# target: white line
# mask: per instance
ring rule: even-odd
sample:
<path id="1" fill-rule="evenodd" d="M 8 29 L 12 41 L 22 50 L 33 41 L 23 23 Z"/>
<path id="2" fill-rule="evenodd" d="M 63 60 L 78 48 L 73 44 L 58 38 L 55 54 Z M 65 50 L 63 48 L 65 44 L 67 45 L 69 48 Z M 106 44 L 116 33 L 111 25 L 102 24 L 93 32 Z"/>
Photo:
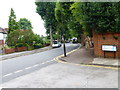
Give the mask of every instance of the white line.
<path id="1" fill-rule="evenodd" d="M 32 67 L 36 67 L 40 65 L 38 64 L 37 64 Z"/>
<path id="2" fill-rule="evenodd" d="M 44 63 L 48 63 L 52 61 L 47 61 Z"/>
<path id="3" fill-rule="evenodd" d="M 2 77 L 6 77 L 12 75 L 14 73 L 10 73 L 5 75 Z"/>
<path id="4" fill-rule="evenodd" d="M 41 63 L 42 64 L 48 63 L 53 61 L 55 60 L 51 60 Z"/>
<path id="5" fill-rule="evenodd" d="M 40 64 L 46 64 L 44 62 Z"/>
<path id="6" fill-rule="evenodd" d="M 17 70 L 19 71 L 15 71 L 14 73 L 18 73 L 24 71 L 22 70 Z"/>
<path id="7" fill-rule="evenodd" d="M 24 68 L 27 70 L 31 68 L 32 67 L 26 67 L 28 68 Z"/>
<path id="8" fill-rule="evenodd" d="M 51 60 L 49 61 L 53 61 L 55 60 Z"/>

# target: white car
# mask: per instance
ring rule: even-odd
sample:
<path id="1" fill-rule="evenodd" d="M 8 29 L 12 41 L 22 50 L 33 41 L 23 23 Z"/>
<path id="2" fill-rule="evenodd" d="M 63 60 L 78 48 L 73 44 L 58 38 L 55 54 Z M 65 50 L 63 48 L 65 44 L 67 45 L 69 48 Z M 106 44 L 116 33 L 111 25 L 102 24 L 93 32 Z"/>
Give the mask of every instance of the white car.
<path id="1" fill-rule="evenodd" d="M 53 41 L 52 47 L 54 48 L 57 47 L 61 47 L 61 43 L 57 41 Z"/>

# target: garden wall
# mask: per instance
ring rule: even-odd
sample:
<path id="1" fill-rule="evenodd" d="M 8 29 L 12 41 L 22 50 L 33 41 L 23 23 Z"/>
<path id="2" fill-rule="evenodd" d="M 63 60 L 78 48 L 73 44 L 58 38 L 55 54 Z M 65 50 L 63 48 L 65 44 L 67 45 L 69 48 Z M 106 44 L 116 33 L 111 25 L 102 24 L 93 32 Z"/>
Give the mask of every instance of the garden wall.
<path id="1" fill-rule="evenodd" d="M 17 47 L 16 50 L 18 52 L 22 51 L 26 51 L 27 49 L 27 47 Z"/>
<path id="2" fill-rule="evenodd" d="M 26 51 L 27 49 L 27 47 L 18 47 L 16 48 L 4 49 L 4 53 L 7 54 L 17 52 Z"/>
<path id="3" fill-rule="evenodd" d="M 4 52 L 5 54 L 14 53 L 15 52 L 15 48 L 11 48 L 9 49 L 5 49 Z"/>
<path id="4" fill-rule="evenodd" d="M 102 45 L 116 45 L 117 46 L 117 50 L 115 54 L 116 58 L 120 58 L 120 33 L 110 33 L 102 34 L 98 34 L 94 32 L 93 31 L 93 35 L 94 49 L 94 55 L 98 57 L 104 57 L 104 53 L 102 50 Z M 106 53 L 106 57 L 108 57 L 113 58 L 114 56 L 114 52 L 108 51 L 110 52 L 106 52 L 105 55 Z"/>
<path id="5" fill-rule="evenodd" d="M 4 44 L 4 40 L 0 40 L 0 45 L 3 45 Z"/>

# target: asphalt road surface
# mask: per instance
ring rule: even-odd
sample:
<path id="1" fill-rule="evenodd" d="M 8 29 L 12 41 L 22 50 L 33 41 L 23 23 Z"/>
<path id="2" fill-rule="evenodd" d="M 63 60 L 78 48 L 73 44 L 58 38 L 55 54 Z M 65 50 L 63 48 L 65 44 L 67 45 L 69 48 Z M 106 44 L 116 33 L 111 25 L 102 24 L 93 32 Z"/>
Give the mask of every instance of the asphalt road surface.
<path id="1" fill-rule="evenodd" d="M 18 57 L 16 58 L 10 59 L 0 62 L 1 66 L 3 72 L 0 72 L 4 75 L 2 77 L 4 84 L 3 82 L 0 86 L 1 86 L 4 88 L 15 88 L 15 89 L 16 90 L 16 88 L 32 88 L 32 89 L 33 90 L 33 88 L 109 88 L 107 89 L 111 90 L 110 88 L 113 90 L 115 90 L 118 88 L 118 70 L 114 69 L 109 69 L 97 67 L 87 66 L 81 66 L 68 64 L 58 63 L 54 61 L 53 62 L 53 58 L 62 54 L 63 54 L 63 48 L 61 47 L 62 48 L 57 48 L 39 53 L 29 55 L 25 56 Z M 70 51 L 77 48 L 79 46 L 76 44 L 67 44 L 67 51 Z M 112 88 L 117 88 L 115 89 Z"/>
<path id="2" fill-rule="evenodd" d="M 55 57 L 60 55 L 63 54 L 63 47 L 59 47 L 61 48 L 56 48 L 46 51 L 42 52 L 29 55 L 17 57 L 15 58 L 4 60 L 5 61 L 0 61 L 0 70 L 1 68 L 0 72 L 2 77 L 2 79 L 0 83 L 2 83 L 6 82 L 10 80 L 21 76 L 35 71 L 52 64 L 56 63 L 58 63 L 54 61 L 53 58 L 55 58 Z M 66 44 L 66 46 L 67 52 L 68 52 L 75 49 L 79 47 L 79 45 L 77 44 Z"/>
<path id="3" fill-rule="evenodd" d="M 107 88 L 107 90 L 114 90 L 118 90 L 118 70 L 107 69 L 103 68 L 87 66 L 79 66 L 68 64 L 58 63 L 54 63 L 33 72 L 17 78 L 11 80 L 2 84 L 2 87 L 5 88 L 12 88 L 14 90 L 13 87 L 16 90 L 18 89 L 16 88 L 22 88 L 22 90 L 24 90 L 25 87 L 27 89 L 25 90 L 29 90 L 31 87 L 31 90 L 36 90 L 36 88 L 39 88 L 41 90 L 41 88 L 48 88 L 50 90 L 50 88 L 55 88 L 55 90 L 59 88 L 62 90 L 64 90 L 64 88 L 67 88 L 67 90 L 72 90 L 68 88 L 74 88 L 76 90 L 75 88 L 84 88 L 83 90 L 87 90 L 85 89 L 87 88 L 91 90 L 100 90 L 97 88 L 101 88 L 102 90 L 106 90 L 106 89 L 103 88 Z M 3 90 L 5 90 L 4 88 Z M 117 89 L 114 89 L 115 88 Z"/>

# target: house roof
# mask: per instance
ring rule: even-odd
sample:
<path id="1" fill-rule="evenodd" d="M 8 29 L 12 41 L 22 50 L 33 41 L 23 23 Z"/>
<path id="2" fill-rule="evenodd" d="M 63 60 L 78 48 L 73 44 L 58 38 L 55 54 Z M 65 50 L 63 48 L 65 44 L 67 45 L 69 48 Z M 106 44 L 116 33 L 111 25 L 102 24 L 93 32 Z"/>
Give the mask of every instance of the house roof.
<path id="1" fill-rule="evenodd" d="M 7 33 L 7 29 L 4 29 L 0 27 L 0 33 L 8 34 Z"/>

